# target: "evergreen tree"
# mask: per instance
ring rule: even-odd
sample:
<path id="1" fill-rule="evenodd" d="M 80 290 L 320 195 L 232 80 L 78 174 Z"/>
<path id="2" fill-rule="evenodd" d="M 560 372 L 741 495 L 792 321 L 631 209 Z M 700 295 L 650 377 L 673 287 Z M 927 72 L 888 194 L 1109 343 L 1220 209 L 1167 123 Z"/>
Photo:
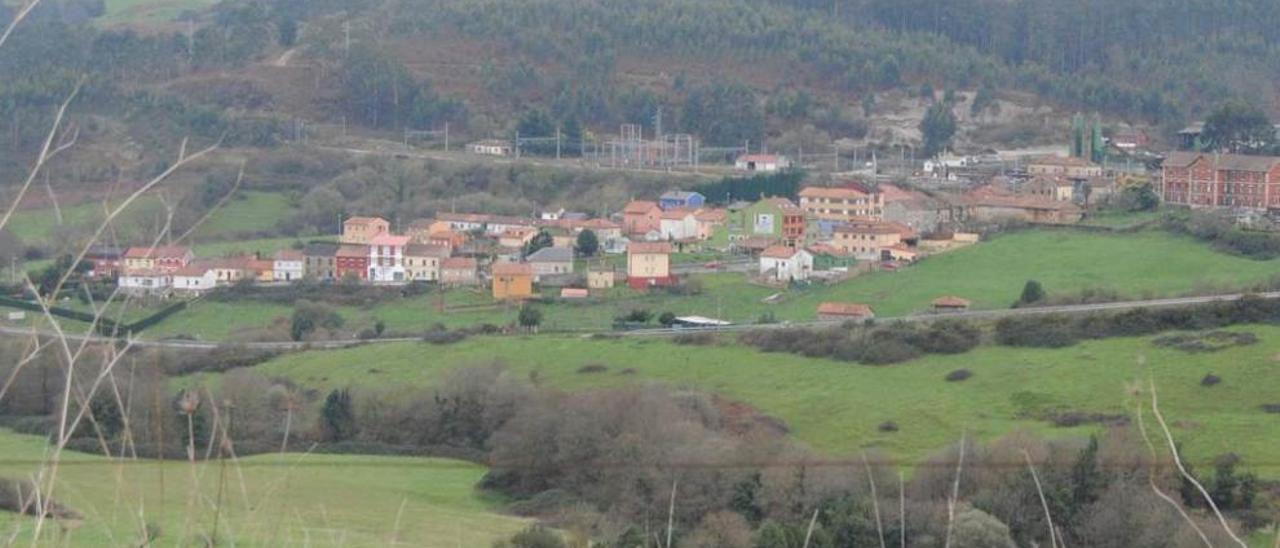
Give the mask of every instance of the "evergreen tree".
<path id="1" fill-rule="evenodd" d="M 599 251 L 599 243 L 598 238 L 595 232 L 589 229 L 585 229 L 578 234 L 575 247 L 578 254 L 584 257 L 592 257 Z"/>
<path id="2" fill-rule="evenodd" d="M 327 441 L 336 442 L 352 439 L 357 432 L 355 412 L 350 393 L 347 389 L 332 390 L 324 402 L 321 414 L 321 428 L 322 434 Z"/>
<path id="3" fill-rule="evenodd" d="M 929 108 L 921 122 L 919 127 L 923 137 L 923 154 L 927 157 L 933 157 L 947 148 L 957 129 L 957 122 L 949 104 L 943 103 L 938 103 Z"/>
<path id="4" fill-rule="evenodd" d="M 1018 301 L 1016 305 L 1028 305 L 1042 301 L 1047 296 L 1040 282 L 1033 280 L 1028 280 L 1025 284 Z"/>

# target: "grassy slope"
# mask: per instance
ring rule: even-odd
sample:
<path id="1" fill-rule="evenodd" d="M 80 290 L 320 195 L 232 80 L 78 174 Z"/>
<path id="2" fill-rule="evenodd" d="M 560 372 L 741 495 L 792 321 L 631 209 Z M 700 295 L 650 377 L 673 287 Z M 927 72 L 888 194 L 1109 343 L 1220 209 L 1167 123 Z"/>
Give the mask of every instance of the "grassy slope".
<path id="1" fill-rule="evenodd" d="M 295 207 L 284 194 L 258 191 L 247 191 L 226 202 L 223 207 L 215 211 L 201 226 L 199 232 L 200 239 L 209 239 L 241 233 L 257 232 L 272 229 L 280 219 L 287 218 Z"/>
<path id="2" fill-rule="evenodd" d="M 1071 231 L 1028 231 L 1005 235 L 989 242 L 933 257 L 901 271 L 870 274 L 829 287 L 788 291 L 748 284 L 743 275 L 728 273 L 700 277 L 705 289 L 701 295 L 680 297 L 658 293 L 647 295 L 617 288 L 605 299 L 545 306 L 544 328 L 606 329 L 616 315 L 633 308 L 720 317 L 737 322 L 753 322 L 764 312 L 773 312 L 779 320 L 813 320 L 818 303 L 830 300 L 870 303 L 880 316 L 897 316 L 924 311 L 935 297 L 952 293 L 971 299 L 979 308 L 1003 308 L 1015 300 L 1027 279 L 1039 279 L 1051 294 L 1073 292 L 1092 287 L 1114 289 L 1129 298 L 1176 295 L 1198 290 L 1225 290 L 1265 280 L 1274 275 L 1278 261 L 1255 261 L 1221 254 L 1198 242 L 1154 231 L 1122 235 L 1084 233 Z M 493 304 L 483 293 L 456 290 L 446 295 L 447 307 L 463 307 L 440 314 L 435 294 L 391 302 L 369 309 L 346 308 L 342 312 L 351 325 L 372 325 L 374 317 L 384 320 L 392 331 L 419 331 L 436 322 L 451 326 L 514 322 L 515 308 Z M 289 316 L 289 307 L 257 303 L 237 303 L 233 305 L 200 306 L 178 315 L 156 329 L 155 333 L 199 333 L 206 339 L 224 338 L 236 329 L 265 326 L 276 318 Z M 778 291 L 787 293 L 781 304 L 765 305 L 760 300 Z"/>
<path id="3" fill-rule="evenodd" d="M 1060 350 L 1019 349 L 985 346 L 962 356 L 934 356 L 890 367 L 873 367 L 781 354 L 764 354 L 739 346 L 687 347 L 652 339 L 590 340 L 574 337 L 500 338 L 472 339 L 449 347 L 407 343 L 287 355 L 258 367 L 264 375 L 287 377 L 313 387 L 367 386 L 394 387 L 429 386 L 451 367 L 500 361 L 522 374 L 536 370 L 540 379 L 570 389 L 654 380 L 711 391 L 747 402 L 786 421 L 798 438 L 829 454 L 852 454 L 867 446 L 881 447 L 898 457 L 915 460 L 954 441 L 963 429 L 987 438 L 1022 427 L 1058 435 L 1081 434 L 1089 429 L 1056 429 L 1026 416 L 1055 410 L 1115 414 L 1126 413 L 1126 383 L 1152 375 L 1160 388 L 1165 416 L 1178 424 L 1175 433 L 1191 457 L 1201 462 L 1230 448 L 1268 478 L 1280 478 L 1279 420 L 1259 410 L 1262 403 L 1280 403 L 1280 368 L 1276 364 L 1280 343 L 1280 327 L 1248 326 L 1261 338 L 1261 343 L 1202 355 L 1155 347 L 1148 338 L 1095 341 Z M 970 368 L 975 376 L 962 383 L 947 383 L 942 377 L 958 368 Z M 586 363 L 606 363 L 611 371 L 601 374 L 580 374 L 575 371 Z M 1222 385 L 1203 389 L 1198 382 L 1209 371 L 1223 377 Z M 880 433 L 876 426 L 891 419 L 902 428 L 898 433 Z M 1137 357 L 1146 356 L 1149 367 L 1138 366 Z M 619 375 L 624 368 L 635 368 L 635 375 Z"/>
<path id="4" fill-rule="evenodd" d="M 187 10 L 198 10 L 214 4 L 214 0 L 106 0 L 106 14 L 102 21 L 109 24 L 126 23 L 143 23 L 166 22 L 171 20 L 176 16 Z"/>
<path id="5" fill-rule="evenodd" d="M 388 545 L 393 538 L 398 513 L 404 505 L 397 538 L 406 545 L 439 547 L 484 546 L 522 527 L 522 520 L 492 513 L 493 501 L 481 496 L 473 487 L 485 471 L 481 466 L 443 459 L 289 454 L 257 456 L 243 459 L 238 470 L 244 474 L 243 493 L 235 466 L 228 465 L 219 540 L 226 543 L 228 534 L 235 536 L 236 545 L 269 546 L 310 544 L 364 546 Z M 84 523 L 70 535 L 70 545 L 136 545 L 139 504 L 143 502 L 146 521 L 160 526 L 162 545 L 186 544 L 180 540 L 211 529 L 220 468 L 217 463 L 197 465 L 204 503 L 192 513 L 198 521 L 184 538 L 183 516 L 187 509 L 187 494 L 192 483 L 190 466 L 183 462 L 141 461 L 119 465 L 97 456 L 67 452 L 55 497 L 86 515 Z M 0 477 L 19 478 L 34 473 L 46 447 L 43 438 L 0 431 Z M 15 519 L 14 514 L 0 513 L 0 529 L 7 538 Z M 32 521 L 25 518 L 18 544 L 26 544 Z"/>

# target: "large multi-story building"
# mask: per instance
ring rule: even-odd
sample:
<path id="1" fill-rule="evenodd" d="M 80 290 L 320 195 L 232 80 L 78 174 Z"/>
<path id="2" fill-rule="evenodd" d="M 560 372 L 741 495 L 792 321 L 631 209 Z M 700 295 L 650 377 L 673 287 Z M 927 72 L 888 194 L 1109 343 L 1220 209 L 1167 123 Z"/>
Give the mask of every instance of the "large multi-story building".
<path id="1" fill-rule="evenodd" d="M 880 220 L 883 214 L 884 200 L 881 193 L 853 186 L 845 187 L 806 187 L 799 192 L 799 207 L 815 219 L 827 221 Z"/>
<path id="2" fill-rule="evenodd" d="M 1171 152 L 1163 162 L 1161 195 L 1164 201 L 1169 204 L 1206 208 L 1243 208 L 1263 210 L 1280 208 L 1280 158 L 1275 157 L 1189 152 Z"/>

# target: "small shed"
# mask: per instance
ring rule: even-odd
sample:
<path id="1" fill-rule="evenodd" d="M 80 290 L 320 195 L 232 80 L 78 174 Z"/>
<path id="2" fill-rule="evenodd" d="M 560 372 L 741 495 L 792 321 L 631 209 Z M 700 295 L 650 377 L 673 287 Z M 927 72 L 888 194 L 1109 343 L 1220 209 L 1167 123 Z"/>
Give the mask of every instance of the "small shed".
<path id="1" fill-rule="evenodd" d="M 951 296 L 945 296 L 935 299 L 932 303 L 933 311 L 937 313 L 962 312 L 967 311 L 971 305 L 970 301 L 961 297 Z"/>
<path id="2" fill-rule="evenodd" d="M 563 288 L 559 296 L 563 299 L 583 299 L 589 297 L 589 292 L 587 289 L 579 288 Z"/>
<path id="3" fill-rule="evenodd" d="M 845 302 L 822 302 L 817 308 L 817 315 L 819 320 L 824 321 L 858 321 L 875 318 L 872 308 L 866 304 Z"/>

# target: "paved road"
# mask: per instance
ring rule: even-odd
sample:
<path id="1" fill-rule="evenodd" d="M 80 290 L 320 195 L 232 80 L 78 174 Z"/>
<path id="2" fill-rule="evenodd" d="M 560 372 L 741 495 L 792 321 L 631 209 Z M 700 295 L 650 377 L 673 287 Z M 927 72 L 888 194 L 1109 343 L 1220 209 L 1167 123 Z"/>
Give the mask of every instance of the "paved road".
<path id="1" fill-rule="evenodd" d="M 1012 309 L 997 309 L 938 314 L 921 314 L 898 317 L 877 318 L 877 322 L 906 321 L 927 321 L 942 318 L 965 319 L 996 319 L 1011 317 L 1050 314 L 1076 314 L 1101 311 L 1121 311 L 1142 308 L 1158 308 L 1233 301 L 1244 297 L 1243 293 L 1232 294 L 1089 304 Z M 766 324 L 745 324 L 706 328 L 674 328 L 648 329 L 620 332 L 611 330 L 579 333 L 584 336 L 601 333 L 629 336 L 671 336 L 677 334 L 695 332 L 728 332 L 758 329 L 780 329 L 798 327 L 818 327 L 840 325 L 840 321 L 807 321 Z M 308 342 L 304 343 L 290 341 L 233 343 L 246 348 L 269 350 L 334 349 L 367 344 L 379 344 L 418 341 L 417 337 L 363 340 L 354 339 Z M 147 348 L 194 349 L 213 349 L 225 343 L 214 341 L 134 339 L 133 346 Z M 31 336 L 34 329 L 0 326 L 0 335 Z M 69 334 L 68 338 L 77 342 L 87 339 L 94 342 L 108 343 L 114 340 L 95 335 Z M 1280 298 L 1280 291 L 1254 294 L 1267 299 Z M 40 336 L 54 336 L 51 331 L 38 331 Z M 565 333 L 547 332 L 548 336 Z"/>

